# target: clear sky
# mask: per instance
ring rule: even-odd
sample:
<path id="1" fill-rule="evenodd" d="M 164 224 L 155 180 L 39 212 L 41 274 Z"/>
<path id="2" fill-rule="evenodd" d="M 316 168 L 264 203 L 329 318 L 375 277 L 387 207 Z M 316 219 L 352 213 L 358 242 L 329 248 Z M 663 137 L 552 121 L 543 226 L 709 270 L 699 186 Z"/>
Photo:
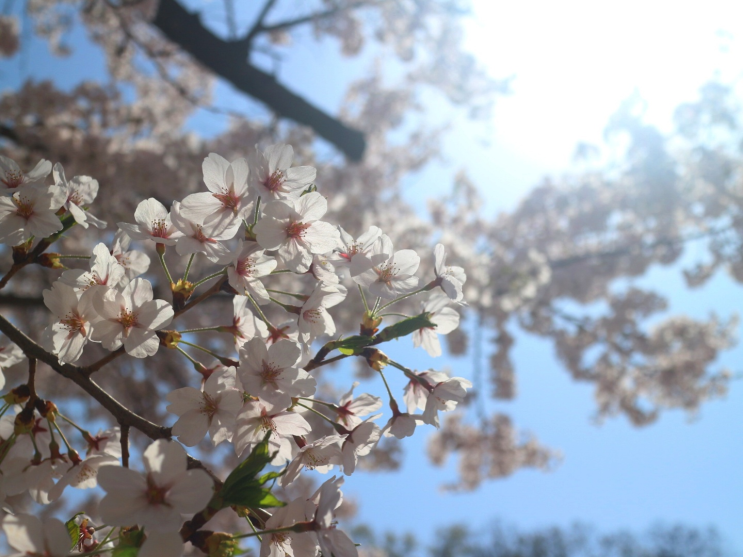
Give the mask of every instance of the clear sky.
<path id="1" fill-rule="evenodd" d="M 743 551 L 743 437 L 743 384 L 734 381 L 728 398 L 706 404 L 693 421 L 680 412 L 668 412 L 654 425 L 638 431 L 621 418 L 609 420 L 600 426 L 591 421 L 595 408 L 590 388 L 571 381 L 544 342 L 518 334 L 515 355 L 520 394 L 514 402 L 495 404 L 491 407 L 511 414 L 517 426 L 533 432 L 542 443 L 564 452 L 564 460 L 552 473 L 520 472 L 506 480 L 486 483 L 476 493 L 451 495 L 439 492 L 438 486 L 454 478 L 454 463 L 440 470 L 426 463 L 424 434 L 405 442 L 407 459 L 401 474 L 355 474 L 346 480 L 345 491 L 361 503 L 359 519 L 379 529 L 414 530 L 420 538 L 431 540 L 436 529 L 460 521 L 483 529 L 493 517 L 524 527 L 587 521 L 605 530 L 627 527 L 640 530 L 655 521 L 683 521 L 691 525 L 715 525 L 739 551 Z M 475 16 L 468 25 L 467 44 L 497 77 L 516 74 L 513 96 L 499 99 L 490 126 L 474 125 L 459 120 L 445 142 L 448 161 L 411 178 L 406 188 L 410 199 L 449 188 L 448 176 L 464 166 L 482 189 L 492 213 L 511 207 L 544 175 L 570 171 L 573 150 L 577 141 L 601 142 L 603 126 L 621 101 L 637 90 L 648 101 L 650 121 L 667 128 L 674 105 L 694 98 L 696 89 L 717 70 L 731 79 L 743 69 L 740 42 L 743 38 L 743 14 L 728 1 L 686 3 L 631 1 L 500 2 L 475 0 Z M 337 107 L 344 82 L 370 68 L 368 61 L 338 61 L 330 47 L 302 50 L 286 60 L 279 75 L 303 90 L 307 96 L 332 110 Z M 671 300 L 671 312 L 706 318 L 712 309 L 727 317 L 743 291 L 722 275 L 700 290 L 686 291 L 676 269 L 657 268 L 634 284 L 662 288 Z M 69 60 L 51 59 L 39 45 L 25 53 L 25 72 L 18 73 L 18 61 L 0 63 L 0 87 L 15 87 L 24 75 L 62 80 L 68 85 L 83 77 L 94 78 L 101 73 L 86 73 L 99 58 L 85 49 Z M 431 367 L 449 366 L 458 375 L 471 376 L 470 359 L 430 360 Z M 204 114 L 191 122 L 197 131 L 214 134 L 222 123 Z M 742 348 L 727 353 L 718 364 L 742 372 Z M 401 360 L 427 359 L 402 343 L 394 347 Z M 217 87 L 217 102 L 249 103 L 237 99 L 226 85 Z M 403 385 L 393 377 L 393 389 Z"/>

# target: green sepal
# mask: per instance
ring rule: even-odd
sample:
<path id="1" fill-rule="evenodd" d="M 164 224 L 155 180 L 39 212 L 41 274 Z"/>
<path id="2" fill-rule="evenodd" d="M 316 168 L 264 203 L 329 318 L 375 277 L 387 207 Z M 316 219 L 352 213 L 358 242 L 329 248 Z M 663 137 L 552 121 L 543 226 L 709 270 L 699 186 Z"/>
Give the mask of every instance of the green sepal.
<path id="1" fill-rule="evenodd" d="M 268 455 L 268 442 L 271 432 L 268 432 L 261 443 L 255 446 L 248 457 L 228 476 L 219 494 L 222 508 L 233 505 L 256 508 L 279 507 L 286 505 L 272 494 L 270 490 L 262 487 L 269 480 L 281 476 L 284 472 L 269 472 L 256 479 L 257 474 L 270 463 L 274 455 Z"/>
<path id="2" fill-rule="evenodd" d="M 405 319 L 387 327 L 380 332 L 374 339 L 378 342 L 383 342 L 406 336 L 414 332 L 424 328 L 435 328 L 437 325 L 430 320 L 431 313 L 425 312 L 421 314 Z"/>
<path id="3" fill-rule="evenodd" d="M 353 355 L 359 353 L 361 349 L 371 345 L 374 339 L 372 337 L 361 335 L 354 335 L 356 336 L 351 336 L 336 342 L 335 346 L 343 355 Z"/>

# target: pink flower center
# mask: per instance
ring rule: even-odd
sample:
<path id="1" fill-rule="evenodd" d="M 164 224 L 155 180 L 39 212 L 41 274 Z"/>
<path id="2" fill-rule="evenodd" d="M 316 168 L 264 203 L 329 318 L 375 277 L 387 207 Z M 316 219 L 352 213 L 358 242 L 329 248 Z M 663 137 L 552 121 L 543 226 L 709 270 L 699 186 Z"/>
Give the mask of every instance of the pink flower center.
<path id="1" fill-rule="evenodd" d="M 194 233 L 194 238 L 202 243 L 207 243 L 216 244 L 217 241 L 209 237 L 204 234 L 203 229 L 201 225 L 196 225 Z"/>
<path id="2" fill-rule="evenodd" d="M 288 237 L 294 239 L 298 239 L 304 237 L 306 231 L 311 225 L 311 223 L 293 222 L 287 226 L 285 232 Z"/>
<path id="3" fill-rule="evenodd" d="M 71 338 L 77 334 L 86 335 L 86 331 L 85 326 L 86 322 L 77 312 L 69 312 L 63 319 L 59 320 L 63 327 L 69 331 L 68 338 Z"/>
<path id="4" fill-rule="evenodd" d="M 224 209 L 232 210 L 233 214 L 237 214 L 238 209 L 240 202 L 239 198 L 233 192 L 229 191 L 218 194 L 214 193 L 212 195 L 218 200 L 222 203 Z"/>
<path id="5" fill-rule="evenodd" d="M 152 221 L 151 226 L 151 234 L 153 237 L 168 238 L 170 235 L 168 231 L 168 227 L 167 223 L 165 219 L 157 219 Z"/>
<path id="6" fill-rule="evenodd" d="M 319 466 L 323 466 L 328 465 L 329 457 L 320 457 L 310 450 L 305 453 L 304 462 L 305 467 L 309 470 L 312 470 Z"/>
<path id="7" fill-rule="evenodd" d="M 13 199 L 17 207 L 16 214 L 27 220 L 33 215 L 35 206 L 35 201 L 27 198 L 21 195 Z"/>
<path id="8" fill-rule="evenodd" d="M 68 196 L 67 201 L 76 205 L 81 206 L 83 202 L 83 201 L 82 197 L 80 193 L 74 190 L 72 190 Z"/>
<path id="9" fill-rule="evenodd" d="M 204 392 L 203 394 L 203 400 L 201 404 L 201 412 L 207 416 L 211 420 L 218 410 L 218 401 L 214 400 L 211 396 Z"/>
<path id="10" fill-rule="evenodd" d="M 280 190 L 284 182 L 283 171 L 277 170 L 264 181 L 264 185 L 270 192 L 274 193 Z"/>
<path id="11" fill-rule="evenodd" d="M 378 280 L 389 285 L 396 275 L 397 275 L 398 271 L 394 264 L 384 263 L 380 267 L 375 269 L 378 275 Z"/>
<path id="12" fill-rule="evenodd" d="M 15 188 L 20 185 L 23 181 L 23 174 L 19 171 L 10 171 L 6 171 L 4 178 L 0 179 L 0 183 L 1 182 L 6 185 L 7 188 Z"/>
<path id="13" fill-rule="evenodd" d="M 145 495 L 149 504 L 154 506 L 165 505 L 170 506 L 166 501 L 167 488 L 157 485 L 152 477 L 148 475 L 147 480 L 147 490 Z"/>
<path id="14" fill-rule="evenodd" d="M 273 433 L 277 433 L 277 428 L 275 423 L 272 419 L 272 416 L 268 415 L 265 409 L 263 409 L 260 420 L 260 426 L 265 432 L 272 431 Z"/>
<path id="15" fill-rule="evenodd" d="M 123 308 L 117 320 L 122 326 L 125 330 L 125 333 L 128 334 L 129 330 L 133 327 L 137 325 L 137 320 L 136 316 L 133 311 L 128 311 Z"/>
<path id="16" fill-rule="evenodd" d="M 307 310 L 303 312 L 303 319 L 310 323 L 316 323 L 321 320 L 321 314 L 322 312 L 320 308 L 313 309 Z"/>
<path id="17" fill-rule="evenodd" d="M 243 260 L 238 260 L 236 270 L 239 275 L 245 277 L 252 277 L 254 270 L 255 260 L 249 257 Z"/>
<path id="18" fill-rule="evenodd" d="M 263 360 L 262 363 L 262 368 L 259 374 L 262 380 L 262 385 L 269 385 L 276 389 L 278 389 L 277 381 L 283 371 L 283 369 L 274 365 Z"/>

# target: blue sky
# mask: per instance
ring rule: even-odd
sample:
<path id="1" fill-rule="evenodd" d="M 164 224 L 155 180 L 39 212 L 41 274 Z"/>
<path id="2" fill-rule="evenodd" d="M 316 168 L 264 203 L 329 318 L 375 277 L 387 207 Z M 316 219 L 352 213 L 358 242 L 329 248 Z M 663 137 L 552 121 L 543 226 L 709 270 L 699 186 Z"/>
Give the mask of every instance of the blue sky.
<path id="1" fill-rule="evenodd" d="M 359 519 L 378 529 L 412 530 L 422 539 L 432 540 L 436 529 L 459 521 L 483 530 L 494 517 L 522 527 L 568 524 L 575 520 L 591 522 L 604 531 L 620 528 L 642 529 L 657 520 L 717 526 L 735 548 L 743 552 L 743 420 L 739 419 L 743 398 L 741 380 L 733 382 L 727 399 L 710 402 L 692 419 L 678 410 L 664 414 L 658 423 L 643 429 L 632 428 L 624 418 L 610 419 L 599 426 L 591 420 L 595 410 L 591 387 L 574 383 L 553 356 L 551 345 L 519 333 L 514 353 L 520 392 L 515 402 L 492 404 L 491 408 L 511 414 L 517 426 L 533 433 L 546 445 L 563 451 L 564 461 L 551 473 L 523 471 L 505 480 L 487 483 L 472 494 L 444 494 L 437 487 L 455 478 L 455 461 L 438 470 L 425 460 L 425 434 L 405 441 L 406 461 L 400 474 L 357 473 L 346 480 L 345 493 L 361 502 Z M 411 201 L 448 188 L 454 172 L 463 166 L 483 189 L 491 214 L 511 207 L 544 175 L 569 171 L 576 141 L 600 142 L 604 124 L 623 99 L 637 91 L 648 100 L 650 121 L 667 128 L 674 105 L 694 98 L 696 88 L 716 70 L 729 79 L 738 76 L 743 65 L 735 35 L 743 39 L 739 14 L 721 2 L 705 3 L 704 12 L 667 2 L 624 2 L 620 5 L 578 1 L 505 3 L 476 0 L 474 17 L 468 26 L 467 43 L 496 77 L 516 74 L 513 96 L 499 100 L 490 125 L 472 125 L 452 112 L 455 125 L 446 140 L 447 163 L 437 163 L 410 179 L 405 188 Z M 332 111 L 339 105 L 343 83 L 369 69 L 370 61 L 340 61 L 328 44 L 301 50 L 284 62 L 280 76 Z M 661 288 L 670 299 L 670 312 L 705 318 L 713 310 L 725 318 L 742 298 L 740 288 L 725 276 L 718 276 L 702 289 L 687 291 L 676 268 L 657 268 L 632 284 Z M 50 58 L 44 46 L 36 42 L 25 54 L 21 72 L 18 59 L 0 62 L 0 88 L 15 88 L 24 77 L 51 77 L 65 86 L 102 75 L 102 57 L 83 46 L 69 59 Z M 471 359 L 445 357 L 429 365 L 450 368 L 458 375 L 471 376 Z M 212 134 L 223 124 L 212 115 L 203 114 L 190 122 L 196 131 Z M 725 354 L 718 364 L 743 373 L 743 350 L 738 348 Z M 403 341 L 389 351 L 403 361 L 428 360 Z M 237 100 L 227 85 L 217 85 L 216 105 Z M 393 389 L 402 388 L 402 381 L 390 373 Z M 78 31 L 74 42 L 84 44 Z"/>

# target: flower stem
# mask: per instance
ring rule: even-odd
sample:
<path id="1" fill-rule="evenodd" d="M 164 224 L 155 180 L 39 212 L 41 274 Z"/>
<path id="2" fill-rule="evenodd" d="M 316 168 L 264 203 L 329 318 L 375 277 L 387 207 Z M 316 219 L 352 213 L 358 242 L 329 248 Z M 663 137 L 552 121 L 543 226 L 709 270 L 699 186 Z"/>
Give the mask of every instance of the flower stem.
<path id="1" fill-rule="evenodd" d="M 219 326 L 215 326 L 213 327 L 208 327 L 189 329 L 179 331 L 177 332 L 181 334 L 192 333 L 200 332 L 213 331 L 217 331 L 221 329 L 221 327 Z"/>
<path id="2" fill-rule="evenodd" d="M 206 348 L 196 344 L 191 343 L 186 341 L 180 340 L 178 344 L 184 344 L 192 347 L 202 351 L 212 356 L 221 361 L 227 359 Z"/>
<path id="3" fill-rule="evenodd" d="M 195 288 L 213 278 L 215 278 L 225 274 L 226 272 L 226 268 L 225 268 L 220 271 L 216 273 L 209 275 L 195 283 L 194 283 L 193 287 Z"/>
<path id="4" fill-rule="evenodd" d="M 200 363 L 193 358 L 186 352 L 181 348 L 177 346 L 176 345 L 176 349 L 181 353 L 190 361 L 195 365 L 201 365 Z"/>
<path id="5" fill-rule="evenodd" d="M 270 273 L 271 274 L 280 274 L 289 273 L 292 271 L 288 269 L 282 269 L 280 270 L 275 270 Z"/>
<path id="6" fill-rule="evenodd" d="M 424 287 L 404 295 L 398 297 L 394 299 L 388 303 L 379 308 L 377 311 L 382 311 L 386 308 L 400 301 L 417 294 L 428 290 L 427 285 Z"/>
<path id="7" fill-rule="evenodd" d="M 254 225 L 258 222 L 258 218 L 260 213 L 261 198 L 259 195 L 256 202 L 254 213 L 253 224 Z"/>
<path id="8" fill-rule="evenodd" d="M 270 330 L 274 328 L 267 318 L 262 310 L 258 304 L 250 294 L 246 290 L 245 294 L 253 306 L 256 311 L 269 329 Z"/>
<path id="9" fill-rule="evenodd" d="M 192 253 L 190 258 L 187 264 L 183 277 L 183 282 L 186 282 L 193 262 L 196 254 Z"/>
<path id="10" fill-rule="evenodd" d="M 366 297 L 361 285 L 357 285 L 365 308 L 366 313 L 369 313 L 369 309 Z"/>
<path id="11" fill-rule="evenodd" d="M 304 404 L 297 402 L 297 405 L 302 407 L 312 412 L 320 417 L 332 425 L 337 432 L 341 433 L 349 433 L 341 425 L 335 422 L 328 417 L 316 410 Z"/>
<path id="12" fill-rule="evenodd" d="M 293 293 L 277 290 L 267 289 L 268 292 L 276 293 L 277 294 L 281 294 L 292 297 L 301 301 L 306 301 L 307 297 L 307 296 L 299 294 Z"/>
<path id="13" fill-rule="evenodd" d="M 233 536 L 232 539 L 238 539 L 255 536 L 286 532 L 292 532 L 296 531 L 295 526 L 293 525 L 291 526 L 283 527 L 274 529 L 266 530 L 259 532 L 254 529 L 254 532 Z"/>
<path id="14" fill-rule="evenodd" d="M 303 400 L 324 405 L 334 410 L 337 410 L 338 406 L 336 404 L 323 401 L 316 399 L 305 397 L 296 397 L 297 399 L 302 400 Z"/>
<path id="15" fill-rule="evenodd" d="M 88 260 L 92 257 L 91 256 L 79 255 L 70 255 L 60 254 L 56 256 L 60 259 L 83 259 Z"/>
<path id="16" fill-rule="evenodd" d="M 161 265 L 170 284 L 174 284 L 170 273 L 164 258 L 165 249 L 158 249 L 157 251 L 158 255 Z M 160 244 L 156 244 L 159 246 Z"/>

